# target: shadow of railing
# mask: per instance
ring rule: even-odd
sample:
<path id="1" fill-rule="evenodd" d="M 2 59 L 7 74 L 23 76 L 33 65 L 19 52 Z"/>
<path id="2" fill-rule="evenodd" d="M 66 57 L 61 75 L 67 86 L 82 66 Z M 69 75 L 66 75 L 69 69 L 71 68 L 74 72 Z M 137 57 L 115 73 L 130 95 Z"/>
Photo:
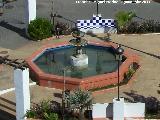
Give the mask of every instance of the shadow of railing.
<path id="1" fill-rule="evenodd" d="M 16 107 L 16 103 L 13 102 L 6 99 L 2 97 L 0 97 L 0 102 L 1 100 L 0 105 L 0 120 L 15 120 L 16 118 L 14 114 L 16 114 L 16 109 L 13 108 Z"/>
<path id="2" fill-rule="evenodd" d="M 13 105 L 16 106 L 16 103 L 15 103 L 4 98 L 0 97 L 0 101 L 1 100 L 8 103 Z"/>
<path id="3" fill-rule="evenodd" d="M 131 49 L 135 51 L 137 51 L 141 53 L 143 53 L 147 55 L 151 56 L 155 58 L 160 59 L 160 56 L 147 52 L 134 48 L 126 45 L 120 44 L 122 45 L 121 46 Z M 102 40 L 107 42 L 109 42 L 104 39 L 104 37 L 99 37 L 95 35 L 94 37 L 95 37 L 101 40 Z M 118 45 L 121 43 L 119 43 L 111 41 L 108 41 L 110 42 L 114 43 Z"/>
<path id="4" fill-rule="evenodd" d="M 54 93 L 53 96 L 58 98 L 62 99 L 63 96 L 62 93 Z"/>
<path id="5" fill-rule="evenodd" d="M 131 92 L 125 92 L 123 93 L 129 97 L 124 97 L 125 101 L 127 101 L 133 103 L 142 102 L 140 103 L 145 103 L 145 107 L 147 115 L 148 114 L 157 114 L 157 116 L 160 116 L 160 101 L 156 98 L 151 96 L 149 97 L 145 97 L 141 95 Z"/>
<path id="6" fill-rule="evenodd" d="M 16 116 L 13 115 L 6 112 L 7 111 L 0 110 L 0 120 L 16 120 Z"/>
<path id="7" fill-rule="evenodd" d="M 22 29 L 14 26 L 8 23 L 9 22 L 1 21 L 0 24 L 0 26 L 12 31 L 17 33 L 21 36 L 27 39 L 29 39 L 26 34 L 25 28 Z"/>

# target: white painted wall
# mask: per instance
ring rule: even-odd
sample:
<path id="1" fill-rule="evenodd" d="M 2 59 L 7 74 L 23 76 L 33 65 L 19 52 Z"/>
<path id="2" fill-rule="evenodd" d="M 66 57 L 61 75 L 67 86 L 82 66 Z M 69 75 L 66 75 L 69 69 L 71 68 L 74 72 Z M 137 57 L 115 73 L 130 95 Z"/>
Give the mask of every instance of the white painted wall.
<path id="1" fill-rule="evenodd" d="M 87 33 L 87 32 L 91 32 L 96 34 L 99 33 L 117 33 L 117 28 L 111 28 L 107 27 L 109 28 L 99 28 L 95 29 L 97 28 L 91 29 L 88 28 L 88 29 L 81 28 L 80 31 Z"/>
<path id="2" fill-rule="evenodd" d="M 7 88 L 9 89 L 5 89 L 0 91 L 0 95 L 7 94 L 5 93 L 11 92 L 15 90 L 15 88 Z M 33 82 L 28 85 L 30 86 L 36 85 L 36 82 Z"/>
<path id="3" fill-rule="evenodd" d="M 102 104 L 104 103 L 100 104 L 102 103 L 95 103 L 97 104 L 93 104 L 93 113 L 92 114 L 93 118 L 101 118 L 112 117 L 112 111 L 111 110 L 107 110 L 108 111 L 111 113 L 106 113 L 107 106 L 108 108 L 109 106 L 109 104 L 107 103 Z M 108 115 L 108 116 L 107 117 L 107 115 Z"/>
<path id="4" fill-rule="evenodd" d="M 36 0 L 25 0 L 25 20 L 26 28 L 28 28 L 28 25 L 30 22 L 31 21 L 35 19 L 36 19 Z"/>
<path id="5" fill-rule="evenodd" d="M 122 98 L 121 97 L 118 101 L 117 98 L 116 98 L 114 99 L 113 100 L 113 120 L 124 120 L 124 99 Z"/>
<path id="6" fill-rule="evenodd" d="M 93 33 L 104 33 L 105 29 L 104 28 L 100 28 L 96 29 L 97 28 L 92 29 L 88 29 L 90 28 L 86 29 L 82 28 L 79 30 L 86 33 L 90 31 Z"/>
<path id="7" fill-rule="evenodd" d="M 120 101 L 118 101 L 115 99 L 113 99 L 113 103 L 99 103 L 93 104 L 93 112 L 92 114 L 93 118 L 108 118 L 112 117 L 113 119 L 114 120 L 124 120 L 124 118 L 131 118 L 138 117 L 142 118 L 145 117 L 145 103 L 124 103 L 124 99 L 122 98 L 120 98 Z"/>
<path id="8" fill-rule="evenodd" d="M 29 83 L 29 70 L 27 67 L 26 69 L 22 71 L 21 69 L 15 69 L 14 72 L 14 82 L 15 86 L 16 102 L 16 119 L 19 120 L 23 120 L 25 119 L 24 116 L 26 113 L 26 111 L 30 109 L 30 98 Z"/>
<path id="9" fill-rule="evenodd" d="M 135 117 L 145 117 L 145 103 L 125 103 L 124 106 L 124 116 L 127 117 L 132 117 L 130 116 Z"/>

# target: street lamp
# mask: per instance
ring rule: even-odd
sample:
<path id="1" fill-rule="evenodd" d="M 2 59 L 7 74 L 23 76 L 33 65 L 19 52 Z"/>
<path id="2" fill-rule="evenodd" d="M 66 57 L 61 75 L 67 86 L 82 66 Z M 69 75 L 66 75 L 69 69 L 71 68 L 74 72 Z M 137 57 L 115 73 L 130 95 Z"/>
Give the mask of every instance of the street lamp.
<path id="1" fill-rule="evenodd" d="M 120 61 L 122 61 L 122 55 L 124 51 L 124 50 L 121 46 L 120 44 L 119 44 L 116 50 L 116 59 L 118 62 L 118 100 L 117 98 L 118 102 L 120 100 L 119 97 L 120 99 L 119 94 L 119 81 L 120 83 L 119 78 L 119 73 Z"/>
<path id="2" fill-rule="evenodd" d="M 99 11 L 99 4 L 98 0 L 96 0 L 96 13 L 98 17 Z M 88 1 L 95 2 L 95 0 L 86 0 Z"/>
<path id="3" fill-rule="evenodd" d="M 96 0 L 97 8 L 97 17 L 99 13 L 99 8 L 98 4 L 99 4 L 98 0 Z"/>
<path id="4" fill-rule="evenodd" d="M 66 78 L 66 72 L 72 68 L 69 66 L 67 66 L 63 68 L 63 91 L 62 104 L 63 113 L 62 117 L 63 115 L 63 120 L 66 118 L 64 118 L 65 116 L 65 97 L 66 85 L 66 81 L 65 76 Z"/>

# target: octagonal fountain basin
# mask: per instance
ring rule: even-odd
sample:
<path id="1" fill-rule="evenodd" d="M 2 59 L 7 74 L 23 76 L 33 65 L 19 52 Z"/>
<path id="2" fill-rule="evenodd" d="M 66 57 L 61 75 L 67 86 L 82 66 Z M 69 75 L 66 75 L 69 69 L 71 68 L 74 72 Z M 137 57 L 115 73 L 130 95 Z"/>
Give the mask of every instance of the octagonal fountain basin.
<path id="1" fill-rule="evenodd" d="M 99 87 L 103 87 L 109 85 L 118 83 L 117 82 L 117 75 L 118 63 L 116 59 L 115 52 L 115 47 L 116 45 L 112 43 L 100 42 L 89 42 L 87 46 L 83 47 L 83 54 L 86 54 L 88 57 L 88 65 L 84 67 L 80 68 L 71 65 L 70 56 L 74 55 L 75 51 L 76 48 L 68 43 L 69 42 L 64 42 L 62 43 L 58 43 L 51 45 L 49 45 L 45 46 L 38 51 L 37 51 L 31 56 L 26 60 L 30 68 L 30 74 L 32 78 L 33 79 L 37 81 L 41 86 L 51 87 L 55 88 L 62 89 L 64 88 L 64 80 L 65 82 L 65 88 L 67 89 L 74 89 L 78 87 L 80 87 L 84 89 L 91 89 Z M 134 63 L 138 63 L 138 57 L 137 55 L 132 53 L 125 50 L 123 55 L 122 60 L 120 63 L 120 81 L 122 81 L 124 77 L 123 78 L 124 75 L 128 70 L 130 66 Z M 64 68 L 65 70 L 65 76 L 64 73 Z"/>

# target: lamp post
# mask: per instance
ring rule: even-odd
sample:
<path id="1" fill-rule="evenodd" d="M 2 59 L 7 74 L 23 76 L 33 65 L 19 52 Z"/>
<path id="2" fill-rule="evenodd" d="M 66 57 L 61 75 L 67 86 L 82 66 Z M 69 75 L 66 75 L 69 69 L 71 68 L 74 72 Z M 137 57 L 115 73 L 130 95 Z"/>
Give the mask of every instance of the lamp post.
<path id="1" fill-rule="evenodd" d="M 99 11 L 99 4 L 98 0 L 94 1 L 96 0 L 88 0 L 86 1 L 96 2 L 96 13 L 98 17 Z"/>
<path id="2" fill-rule="evenodd" d="M 64 118 L 65 116 L 65 98 L 66 84 L 66 78 L 65 80 L 67 70 L 70 70 L 71 69 L 70 66 L 67 66 L 63 68 L 63 89 L 62 102 L 62 112 L 63 120 L 66 118 Z"/>
<path id="3" fill-rule="evenodd" d="M 122 61 L 122 55 L 124 51 L 124 49 L 120 46 L 122 45 L 118 45 L 117 49 L 116 50 L 116 58 L 118 62 L 118 100 L 117 98 L 118 102 L 120 100 L 119 93 L 119 84 L 120 82 L 119 77 L 120 77 L 119 73 L 120 61 Z"/>
<path id="4" fill-rule="evenodd" d="M 97 8 L 97 17 L 99 13 L 99 8 L 98 3 L 99 5 L 98 0 L 96 0 Z"/>
<path id="5" fill-rule="evenodd" d="M 62 110 L 63 108 L 62 112 L 63 116 L 62 114 L 63 117 L 63 120 L 65 119 L 65 96 L 66 82 L 65 78 L 66 74 L 66 68 L 64 68 L 63 71 L 63 90 L 62 103 Z"/>

